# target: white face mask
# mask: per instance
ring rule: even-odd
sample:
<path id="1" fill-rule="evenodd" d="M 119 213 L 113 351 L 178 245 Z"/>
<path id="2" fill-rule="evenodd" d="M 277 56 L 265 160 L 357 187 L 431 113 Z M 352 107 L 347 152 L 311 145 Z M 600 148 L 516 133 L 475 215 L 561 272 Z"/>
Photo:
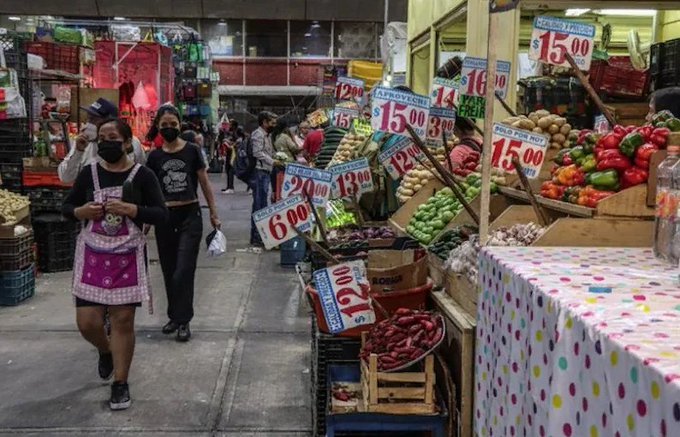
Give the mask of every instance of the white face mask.
<path id="1" fill-rule="evenodd" d="M 95 141 L 97 137 L 97 126 L 91 123 L 86 123 L 81 132 L 89 141 Z"/>

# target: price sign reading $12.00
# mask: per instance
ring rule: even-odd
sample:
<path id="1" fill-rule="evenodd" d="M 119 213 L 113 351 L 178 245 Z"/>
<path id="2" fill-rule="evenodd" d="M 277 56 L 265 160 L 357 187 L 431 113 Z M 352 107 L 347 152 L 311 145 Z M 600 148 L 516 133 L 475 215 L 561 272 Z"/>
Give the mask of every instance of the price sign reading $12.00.
<path id="1" fill-rule="evenodd" d="M 512 161 L 515 156 L 523 166 L 525 175 L 531 179 L 536 178 L 539 174 L 544 161 L 546 152 L 548 147 L 548 139 L 546 136 L 517 129 L 501 124 L 495 122 L 494 126 L 492 140 L 493 147 L 492 162 L 492 166 L 503 170 L 509 173 L 515 173 L 515 169 Z"/>
<path id="2" fill-rule="evenodd" d="M 335 199 L 339 198 L 350 197 L 373 191 L 374 187 L 372 175 L 367 158 L 362 158 L 353 161 L 331 167 L 330 170 L 333 175 L 332 192 L 331 197 Z"/>
<path id="3" fill-rule="evenodd" d="M 312 199 L 312 203 L 316 206 L 324 206 L 329 198 L 331 192 L 332 176 L 331 172 L 327 171 L 289 163 L 286 167 L 281 193 L 282 198 L 287 198 L 299 194 L 304 196 L 309 195 Z"/>
<path id="4" fill-rule="evenodd" d="M 355 327 L 374 323 L 376 318 L 369 293 L 370 286 L 366 278 L 366 272 L 363 261 L 353 261 L 340 264 L 314 272 L 314 279 L 328 327 L 333 335 Z"/>
<path id="5" fill-rule="evenodd" d="M 344 129 L 349 129 L 351 126 L 354 119 L 358 117 L 359 113 L 358 109 L 347 108 L 339 106 L 335 106 L 333 115 L 334 119 L 334 126 Z"/>
<path id="6" fill-rule="evenodd" d="M 456 114 L 455 110 L 451 109 L 433 107 L 430 109 L 429 116 L 429 126 L 427 136 L 428 142 L 439 145 L 443 144 L 442 132 L 446 133 L 447 138 L 453 138 L 454 126 L 455 126 Z"/>
<path id="7" fill-rule="evenodd" d="M 346 77 L 338 77 L 335 90 L 335 96 L 337 101 L 361 101 L 364 96 L 364 92 L 365 84 L 363 80 Z"/>
<path id="8" fill-rule="evenodd" d="M 596 31 L 595 26 L 587 24 L 545 16 L 535 17 L 530 47 L 529 58 L 557 66 L 569 67 L 570 65 L 566 58 L 566 54 L 570 54 L 579 68 L 587 72 L 590 68 L 594 46 L 593 41 Z"/>
<path id="9" fill-rule="evenodd" d="M 296 195 L 285 199 L 268 207 L 255 212 L 253 218 L 255 225 L 266 248 L 271 249 L 298 236 L 293 229 L 294 227 L 303 232 L 311 231 L 312 221 L 310 207 L 302 195 Z"/>
<path id="10" fill-rule="evenodd" d="M 457 94 L 459 86 L 459 82 L 454 80 L 436 77 L 433 81 L 431 96 L 431 106 L 441 108 L 453 109 L 457 101 Z"/>
<path id="11" fill-rule="evenodd" d="M 395 180 L 399 178 L 417 166 L 421 162 L 425 162 L 426 158 L 424 154 L 413 142 L 409 137 L 401 137 L 380 154 L 378 158 L 383 166 Z"/>
<path id="12" fill-rule="evenodd" d="M 407 92 L 382 87 L 378 87 L 373 90 L 372 111 L 371 123 L 374 130 L 400 135 L 409 135 L 406 125 L 411 125 L 418 136 L 425 142 L 428 125 L 428 117 L 430 100 L 427 96 L 423 96 Z"/>

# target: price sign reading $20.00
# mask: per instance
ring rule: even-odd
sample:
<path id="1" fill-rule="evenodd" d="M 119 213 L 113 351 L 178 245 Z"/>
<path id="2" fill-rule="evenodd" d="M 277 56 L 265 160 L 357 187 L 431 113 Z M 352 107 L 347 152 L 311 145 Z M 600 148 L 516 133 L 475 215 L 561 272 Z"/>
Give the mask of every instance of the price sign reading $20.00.
<path id="1" fill-rule="evenodd" d="M 413 142 L 409 137 L 401 137 L 384 151 L 380 153 L 378 158 L 383 166 L 395 180 L 399 178 L 417 166 L 420 162 L 424 162 L 426 158 L 424 154 Z"/>
<path id="2" fill-rule="evenodd" d="M 557 66 L 569 67 L 570 65 L 566 58 L 566 54 L 570 54 L 579 68 L 587 72 L 590 68 L 594 46 L 593 41 L 596 31 L 595 26 L 587 24 L 545 16 L 535 17 L 530 47 L 529 58 Z"/>
<path id="3" fill-rule="evenodd" d="M 374 323 L 376 318 L 369 293 L 370 285 L 367 280 L 365 267 L 362 261 L 354 261 L 340 264 L 314 272 L 314 279 L 328 327 L 333 335 L 355 327 Z"/>
<path id="4" fill-rule="evenodd" d="M 454 130 L 456 115 L 455 110 L 451 109 L 433 107 L 430 109 L 429 116 L 429 126 L 427 136 L 428 142 L 439 145 L 443 144 L 442 132 L 446 133 L 447 138 L 452 138 Z"/>
<path id="5" fill-rule="evenodd" d="M 493 147 L 492 162 L 492 166 L 503 170 L 509 173 L 515 173 L 515 169 L 512 161 L 515 156 L 523 166 L 525 175 L 531 179 L 536 178 L 539 174 L 544 161 L 546 152 L 548 147 L 548 139 L 546 136 L 517 129 L 501 124 L 495 122 L 494 126 L 492 140 Z"/>
<path id="6" fill-rule="evenodd" d="M 331 172 L 327 171 L 289 163 L 286 167 L 281 193 L 282 198 L 287 198 L 299 194 L 304 196 L 309 195 L 312 199 L 312 203 L 316 206 L 324 206 L 331 194 L 332 176 Z"/>
<path id="7" fill-rule="evenodd" d="M 335 199 L 360 195 L 367 192 L 372 192 L 374 188 L 373 180 L 371 170 L 367 158 L 363 158 L 331 167 L 330 170 L 333 175 L 332 192 L 331 197 Z"/>
<path id="8" fill-rule="evenodd" d="M 346 77 L 338 77 L 335 90 L 335 98 L 339 101 L 361 101 L 364 96 L 364 92 L 365 84 L 363 80 Z"/>
<path id="9" fill-rule="evenodd" d="M 371 123 L 374 130 L 401 135 L 409 135 L 406 125 L 411 125 L 418 136 L 425 142 L 427 131 L 430 100 L 427 96 L 423 96 L 407 92 L 382 87 L 378 87 L 373 90 L 372 111 Z"/>
<path id="10" fill-rule="evenodd" d="M 333 115 L 334 119 L 334 126 L 344 129 L 348 129 L 352 126 L 352 121 L 360 115 L 358 109 L 347 108 L 339 106 L 335 106 Z"/>
<path id="11" fill-rule="evenodd" d="M 434 107 L 453 109 L 457 101 L 457 94 L 459 87 L 459 82 L 454 80 L 436 77 L 433 81 L 431 96 L 431 106 Z"/>
<path id="12" fill-rule="evenodd" d="M 303 233 L 311 230 L 312 222 L 310 207 L 302 195 L 297 195 L 285 199 L 268 207 L 255 212 L 252 218 L 266 248 L 271 249 L 297 236 L 297 234 L 292 228 L 296 228 Z"/>

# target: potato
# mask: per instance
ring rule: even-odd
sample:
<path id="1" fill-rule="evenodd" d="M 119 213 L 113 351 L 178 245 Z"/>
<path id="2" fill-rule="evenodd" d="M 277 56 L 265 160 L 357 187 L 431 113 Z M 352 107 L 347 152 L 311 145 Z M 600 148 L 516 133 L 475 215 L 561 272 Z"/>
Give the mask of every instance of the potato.
<path id="1" fill-rule="evenodd" d="M 567 122 L 566 118 L 561 117 L 557 117 L 554 119 L 554 123 L 560 127 L 564 126 Z"/>
<path id="2" fill-rule="evenodd" d="M 572 126 L 570 124 L 566 123 L 560 129 L 560 133 L 566 136 L 568 136 L 571 131 Z"/>
<path id="3" fill-rule="evenodd" d="M 533 125 L 537 125 L 539 120 L 540 120 L 540 117 L 534 114 L 530 114 L 529 119 L 530 120 L 535 124 Z"/>
<path id="4" fill-rule="evenodd" d="M 562 149 L 562 145 L 558 143 L 554 142 L 553 141 L 550 145 L 551 148 L 558 149 Z"/>
<path id="5" fill-rule="evenodd" d="M 545 117 L 540 118 L 537 124 L 538 126 L 544 130 L 547 130 L 550 126 L 552 124 L 550 119 L 549 116 L 545 116 Z"/>
<path id="6" fill-rule="evenodd" d="M 536 126 L 534 122 L 528 119 L 524 119 L 519 121 L 520 125 L 521 128 L 524 129 L 529 130 L 533 130 Z"/>
<path id="7" fill-rule="evenodd" d="M 542 109 L 541 110 L 535 111 L 534 114 L 540 118 L 542 118 L 551 115 L 549 111 Z"/>
<path id="8" fill-rule="evenodd" d="M 556 124 L 552 124 L 548 127 L 548 131 L 551 135 L 554 134 L 558 133 L 560 129 Z"/>
<path id="9" fill-rule="evenodd" d="M 409 190 L 413 189 L 414 185 L 415 184 L 408 182 L 406 182 L 401 185 L 402 186 L 404 190 Z"/>
<path id="10" fill-rule="evenodd" d="M 403 195 L 405 196 L 409 196 L 409 197 L 414 195 L 415 194 L 413 190 L 411 189 L 404 189 L 402 192 Z"/>
<path id="11" fill-rule="evenodd" d="M 516 122 L 521 118 L 517 117 L 509 117 L 503 120 L 503 124 L 506 124 L 511 125 Z"/>
<path id="12" fill-rule="evenodd" d="M 522 129 L 521 121 L 519 119 L 511 124 L 511 126 L 518 129 Z"/>
<path id="13" fill-rule="evenodd" d="M 535 133 L 539 134 L 543 134 L 543 129 L 539 127 L 535 127 L 532 131 Z"/>
<path id="14" fill-rule="evenodd" d="M 566 138 L 563 134 L 559 133 L 555 133 L 557 134 L 552 135 L 552 141 L 560 144 L 564 144 L 566 142 Z"/>

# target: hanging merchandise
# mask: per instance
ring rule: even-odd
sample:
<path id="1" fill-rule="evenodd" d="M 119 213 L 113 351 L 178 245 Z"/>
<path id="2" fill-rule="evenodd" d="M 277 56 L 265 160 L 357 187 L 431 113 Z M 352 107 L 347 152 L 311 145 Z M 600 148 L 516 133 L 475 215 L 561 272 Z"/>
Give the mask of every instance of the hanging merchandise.
<path id="1" fill-rule="evenodd" d="M 137 86 L 136 90 L 131 100 L 133 105 L 135 109 L 140 110 L 146 110 L 151 108 L 151 104 L 144 85 L 142 81 L 140 81 Z"/>

